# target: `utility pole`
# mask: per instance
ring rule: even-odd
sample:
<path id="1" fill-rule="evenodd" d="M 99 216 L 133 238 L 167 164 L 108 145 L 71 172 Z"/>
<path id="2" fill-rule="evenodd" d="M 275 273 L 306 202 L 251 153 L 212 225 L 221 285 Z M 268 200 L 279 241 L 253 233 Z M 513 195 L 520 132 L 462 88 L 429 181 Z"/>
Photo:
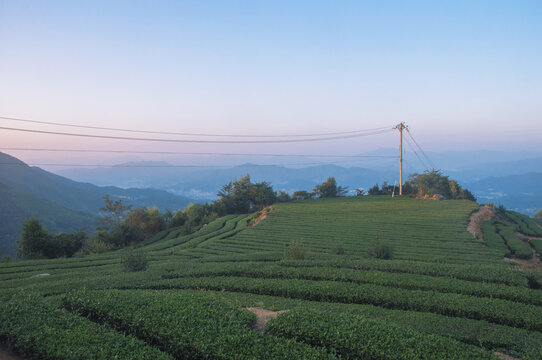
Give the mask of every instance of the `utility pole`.
<path id="1" fill-rule="evenodd" d="M 393 128 L 399 130 L 400 134 L 400 172 L 399 191 L 399 195 L 402 195 L 403 174 L 403 130 L 407 129 L 407 127 L 404 122 L 402 122 L 397 125 Z"/>

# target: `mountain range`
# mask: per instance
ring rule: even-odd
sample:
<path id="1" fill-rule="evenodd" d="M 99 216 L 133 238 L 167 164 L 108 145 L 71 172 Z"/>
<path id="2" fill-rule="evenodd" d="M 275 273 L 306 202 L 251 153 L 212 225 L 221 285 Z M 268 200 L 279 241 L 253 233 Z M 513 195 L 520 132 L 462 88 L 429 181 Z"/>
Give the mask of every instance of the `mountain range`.
<path id="1" fill-rule="evenodd" d="M 31 217 L 37 217 L 46 227 L 49 232 L 70 232 L 85 227 L 89 232 L 95 229 L 100 207 L 104 205 L 103 196 L 108 195 L 114 200 L 122 200 L 124 204 L 136 207 L 147 207 L 156 206 L 163 210 L 167 208 L 173 210 L 184 208 L 192 200 L 185 197 L 173 194 L 163 190 L 149 189 L 124 189 L 112 186 L 102 187 L 87 183 L 77 182 L 46 171 L 37 167 L 30 167 L 23 162 L 7 154 L 0 153 L 0 251 L 5 255 L 14 255 L 17 241 L 24 221 Z"/>

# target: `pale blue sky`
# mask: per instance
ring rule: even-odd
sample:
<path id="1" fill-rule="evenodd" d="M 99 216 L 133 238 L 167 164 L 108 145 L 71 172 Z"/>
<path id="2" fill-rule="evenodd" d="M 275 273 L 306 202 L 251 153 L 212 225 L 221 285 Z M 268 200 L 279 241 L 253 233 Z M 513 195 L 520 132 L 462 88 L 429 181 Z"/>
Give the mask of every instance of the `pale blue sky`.
<path id="1" fill-rule="evenodd" d="M 480 149 L 530 150 L 539 147 L 542 137 L 542 1 L 268 1 L 12 1 L 0 0 L 0 115 L 72 123 L 160 130 L 245 133 L 325 132 L 370 128 L 406 121 L 427 150 Z M 394 134 L 374 138 L 322 144 L 247 146 L 215 145 L 211 150 L 355 153 L 397 145 Z M 68 146 L 114 148 L 159 147 L 147 144 L 125 144 L 0 132 L 1 146 Z M 173 148 L 201 151 L 212 147 L 178 145 Z M 27 126 L 0 120 L 3 126 Z"/>

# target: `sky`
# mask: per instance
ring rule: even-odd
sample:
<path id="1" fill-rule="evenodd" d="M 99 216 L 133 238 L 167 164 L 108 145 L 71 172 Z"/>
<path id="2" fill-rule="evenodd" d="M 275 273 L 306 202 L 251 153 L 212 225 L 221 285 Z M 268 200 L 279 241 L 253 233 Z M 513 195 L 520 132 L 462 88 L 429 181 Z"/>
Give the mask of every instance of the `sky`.
<path id="1" fill-rule="evenodd" d="M 392 126 L 404 120 L 421 146 L 428 151 L 453 151 L 482 149 L 516 151 L 537 151 L 542 140 L 542 1 L 482 1 L 144 1 L 0 1 L 0 116 L 84 125 L 161 131 L 231 134 L 284 134 L 340 132 Z M 170 144 L 82 138 L 23 133 L 0 129 L 0 148 L 65 148 L 224 152 L 357 154 L 398 145 L 398 134 L 393 132 L 367 137 L 314 143 L 278 144 Z M 26 161 L 115 162 L 129 158 L 116 155 L 8 151 Z M 0 120 L 0 126 L 7 127 L 101 134 L 112 132 L 57 127 Z M 142 159 L 160 161 L 165 157 L 137 155 Z"/>

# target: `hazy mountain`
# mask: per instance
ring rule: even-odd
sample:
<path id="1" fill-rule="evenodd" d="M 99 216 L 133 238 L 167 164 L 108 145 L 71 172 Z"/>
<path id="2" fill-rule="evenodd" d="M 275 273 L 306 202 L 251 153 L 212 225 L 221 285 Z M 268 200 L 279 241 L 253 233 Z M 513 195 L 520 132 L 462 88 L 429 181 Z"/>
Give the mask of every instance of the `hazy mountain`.
<path id="1" fill-rule="evenodd" d="M 357 167 L 343 167 L 335 165 L 322 165 L 306 167 L 287 167 L 283 166 L 246 164 L 236 166 L 220 168 L 214 167 L 177 167 L 161 162 L 145 162 L 135 163 L 125 164 L 106 168 L 90 169 L 78 173 L 76 178 L 87 181 L 106 182 L 116 181 L 116 184 L 121 186 L 129 184 L 143 186 L 151 186 L 193 198 L 208 200 L 214 199 L 216 194 L 223 185 L 234 179 L 249 174 L 254 182 L 267 181 L 271 183 L 275 189 L 291 192 L 298 190 L 309 190 L 329 177 L 333 175 L 341 186 L 347 186 L 352 190 L 358 187 L 366 188 L 386 180 L 393 182 L 398 176 L 396 171 L 384 170 L 375 170 Z M 70 172 L 62 171 L 63 175 Z"/>
<path id="2" fill-rule="evenodd" d="M 33 216 L 37 217 L 49 231 L 54 232 L 62 231 L 69 232 L 85 227 L 90 231 L 94 230 L 98 216 L 99 208 L 103 206 L 103 196 L 107 194 L 114 199 L 120 199 L 126 204 L 135 207 L 149 207 L 155 205 L 162 209 L 168 208 L 172 210 L 183 208 L 190 202 L 188 198 L 172 194 L 163 190 L 147 189 L 123 189 L 115 187 L 101 187 L 86 183 L 81 183 L 59 176 L 36 167 L 30 167 L 19 160 L 6 154 L 0 153 L 0 251 L 6 255 L 14 256 L 17 240 L 20 236 L 21 228 L 24 221 Z"/>
<path id="3" fill-rule="evenodd" d="M 267 181 L 271 183 L 275 190 L 282 190 L 291 193 L 297 190 L 311 190 L 315 185 L 324 181 L 331 176 L 335 177 L 339 185 L 348 186 L 351 191 L 358 187 L 367 188 L 384 180 L 393 178 L 394 174 L 356 167 L 346 168 L 333 165 L 323 165 L 301 168 L 289 168 L 278 166 L 245 164 L 245 165 L 224 169 L 207 169 L 194 172 L 171 187 L 171 190 L 189 196 L 194 196 L 200 192 L 201 197 L 209 196 L 213 197 L 222 186 L 235 178 L 250 174 L 252 180 L 256 182 Z"/>
<path id="4" fill-rule="evenodd" d="M 168 208 L 172 210 L 183 208 L 189 203 L 190 199 L 169 193 L 163 190 L 149 189 L 123 189 L 116 187 L 100 187 L 92 184 L 77 182 L 35 167 L 30 167 L 19 160 L 6 154 L 0 153 L 0 182 L 12 188 L 53 202 L 64 207 L 96 215 L 103 204 L 103 196 L 107 194 L 116 199 L 122 199 L 124 203 L 137 207 L 147 207 L 155 205 L 162 209 Z"/>
<path id="5" fill-rule="evenodd" d="M 379 149 L 362 155 L 385 157 L 363 162 L 363 167 L 359 167 L 355 161 L 339 165 L 322 165 L 306 167 L 293 167 L 246 164 L 221 168 L 211 167 L 176 167 L 164 162 L 134 162 L 107 168 L 76 170 L 65 170 L 62 174 L 71 174 L 78 180 L 121 186 L 149 186 L 174 192 L 181 195 L 198 198 L 204 201 L 213 199 L 221 186 L 233 179 L 249 173 L 254 181 L 270 181 L 275 189 L 291 192 L 302 189 L 309 189 L 329 176 L 335 176 L 340 185 L 347 186 L 352 190 L 357 187 L 366 188 L 386 180 L 393 184 L 398 178 L 398 160 L 386 157 L 399 155 L 397 149 Z M 483 202 L 499 200 L 504 205 L 527 214 L 532 214 L 534 209 L 542 207 L 538 194 L 539 184 L 535 173 L 542 173 L 542 154 L 531 152 L 510 152 L 481 150 L 477 151 L 427 152 L 428 161 L 421 152 L 414 153 L 410 151 L 405 152 L 404 180 L 411 172 L 422 172 L 427 168 L 435 167 L 472 190 Z M 216 158 L 213 162 L 217 165 L 222 158 Z M 213 163 L 212 159 L 207 157 L 205 163 Z M 144 166 L 157 166 L 151 171 Z M 519 188 L 532 190 L 515 191 Z M 270 161 L 260 157 L 261 161 Z"/>
<path id="6" fill-rule="evenodd" d="M 532 215 L 538 210 L 542 209 L 542 173 L 533 173 L 518 175 L 513 175 L 502 177 L 489 177 L 475 182 L 467 183 L 466 186 L 474 192 L 480 201 L 491 201 L 498 205 L 501 204 L 510 209 L 530 215 Z"/>

